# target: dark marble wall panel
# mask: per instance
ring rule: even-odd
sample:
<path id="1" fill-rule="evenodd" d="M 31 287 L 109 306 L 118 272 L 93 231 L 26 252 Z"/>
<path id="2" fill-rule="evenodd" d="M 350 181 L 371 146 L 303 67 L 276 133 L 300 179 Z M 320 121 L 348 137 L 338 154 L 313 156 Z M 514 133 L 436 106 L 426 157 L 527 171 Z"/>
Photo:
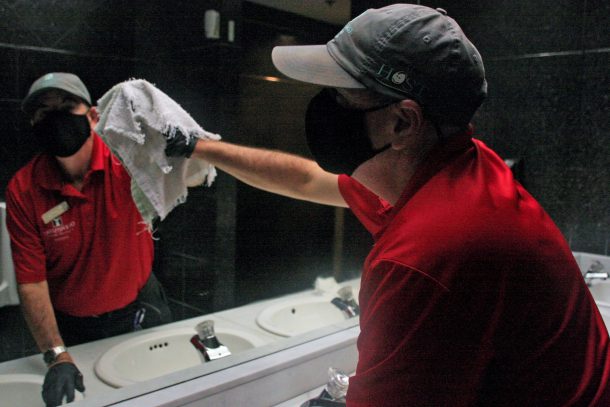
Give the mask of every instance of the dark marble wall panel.
<path id="1" fill-rule="evenodd" d="M 450 16 L 456 19 L 470 38 L 477 39 L 475 43 L 484 57 L 515 55 L 581 49 L 583 2 L 567 0 L 514 1 L 506 0 L 490 2 L 479 1 L 471 2 L 462 2 L 451 0 L 443 1 L 422 1 L 421 3 L 428 6 L 445 8 Z"/>
<path id="2" fill-rule="evenodd" d="M 574 232 L 573 246 L 578 250 L 610 254 L 610 78 L 608 74 L 610 67 L 610 52 L 601 54 L 587 54 L 583 59 L 582 116 L 582 127 L 575 138 L 577 143 L 581 143 L 587 147 L 581 150 L 579 165 L 583 175 L 578 181 L 577 189 L 579 197 L 576 201 L 573 208 L 578 221 L 573 223 Z M 607 12 L 606 19 L 610 16 Z"/>
<path id="3" fill-rule="evenodd" d="M 591 222 L 591 216 L 583 211 L 590 199 L 590 193 L 602 187 L 595 168 L 604 166 L 604 158 L 598 154 L 603 138 L 585 136 L 586 128 L 582 118 L 582 80 L 578 73 L 582 66 L 583 56 L 566 56 L 557 58 L 510 60 L 510 70 L 502 68 L 508 61 L 488 62 L 489 97 L 475 119 L 481 138 L 505 158 L 522 158 L 526 169 L 525 186 L 536 197 L 569 239 L 573 236 L 573 230 L 578 224 Z M 601 202 L 597 204 L 598 210 L 602 210 Z"/>
<path id="4" fill-rule="evenodd" d="M 476 127 L 481 130 L 482 136 L 502 157 L 516 156 L 525 158 L 529 176 L 526 181 L 529 189 L 542 203 L 551 204 L 545 201 L 545 194 L 540 192 L 545 188 L 561 188 L 548 180 L 544 179 L 544 174 L 552 174 L 552 170 L 564 167 L 569 160 L 571 139 L 574 133 L 580 126 L 580 106 L 578 98 L 580 81 L 574 73 L 581 60 L 580 56 L 558 59 L 527 59 L 510 61 L 511 70 L 503 68 L 508 61 L 487 61 L 487 74 L 489 85 L 488 99 L 484 103 L 474 120 Z"/>
<path id="5" fill-rule="evenodd" d="M 136 3 L 123 0 L 111 0 L 95 1 L 91 0 L 49 1 L 39 1 L 31 0 L 19 1 L 1 0 L 0 5 L 0 25 L 5 29 L 0 31 L 0 41 L 6 43 L 60 49 L 66 49 L 83 53 L 105 54 L 131 56 L 133 52 L 133 8 Z"/>
<path id="6" fill-rule="evenodd" d="M 584 2 L 586 5 L 585 14 L 583 20 L 583 48 L 585 49 L 610 48 L 610 30 L 607 28 L 610 27 L 610 2 L 606 0 L 588 0 Z"/>
<path id="7" fill-rule="evenodd" d="M 17 50 L 9 48 L 0 48 L 0 61 L 2 61 L 0 72 L 0 99 L 4 102 L 15 102 L 22 97 L 19 93 L 18 78 L 19 74 L 18 61 L 19 54 Z"/>

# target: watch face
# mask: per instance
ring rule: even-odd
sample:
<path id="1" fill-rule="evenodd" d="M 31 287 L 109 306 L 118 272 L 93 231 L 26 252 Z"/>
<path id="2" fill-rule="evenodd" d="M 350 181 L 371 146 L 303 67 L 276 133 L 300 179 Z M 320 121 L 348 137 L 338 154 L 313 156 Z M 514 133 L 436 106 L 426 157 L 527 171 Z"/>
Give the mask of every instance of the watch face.
<path id="1" fill-rule="evenodd" d="M 54 351 L 52 350 L 48 350 L 44 353 L 43 358 L 46 364 L 50 364 L 54 362 L 56 359 L 56 355 Z"/>
<path id="2" fill-rule="evenodd" d="M 66 352 L 66 348 L 63 346 L 58 346 L 53 348 L 46 351 L 43 355 L 43 359 L 47 365 L 51 364 L 55 362 L 57 358 L 57 356 L 64 352 Z"/>

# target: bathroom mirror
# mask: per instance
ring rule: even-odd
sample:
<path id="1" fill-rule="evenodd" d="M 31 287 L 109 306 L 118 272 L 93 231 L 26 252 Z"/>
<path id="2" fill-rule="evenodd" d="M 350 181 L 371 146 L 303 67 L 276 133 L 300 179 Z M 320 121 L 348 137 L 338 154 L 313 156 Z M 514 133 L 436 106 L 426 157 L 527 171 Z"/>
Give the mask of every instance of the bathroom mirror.
<path id="1" fill-rule="evenodd" d="M 27 137 L 28 124 L 19 110 L 20 101 L 33 80 L 48 71 L 76 72 L 83 80 L 96 100 L 113 85 L 134 76 L 149 80 L 177 101 L 207 130 L 218 132 L 228 141 L 308 155 L 304 134 L 304 114 L 308 100 L 320 89 L 279 77 L 270 62 L 271 48 L 276 45 L 325 42 L 339 30 L 339 26 L 241 1 L 223 2 L 222 8 L 215 2 L 182 2 L 178 8 L 161 1 L 137 2 L 93 9 L 87 2 L 53 6 L 27 1 L 9 7 L 14 14 L 35 22 L 42 36 L 34 35 L 7 20 L 4 26 L 11 27 L 12 37 L 0 38 L 0 50 L 8 64 L 6 78 L 14 83 L 3 103 L 7 104 L 3 134 L 12 136 L 17 151 L 3 156 L 2 183 L 4 188 L 13 174 L 31 158 L 35 151 Z M 175 322 L 187 321 L 236 309 L 243 310 L 249 305 L 313 290 L 317 278 L 334 278 L 340 283 L 358 278 L 362 261 L 371 243 L 370 237 L 347 211 L 291 200 L 252 189 L 221 173 L 212 187 L 198 187 L 190 190 L 188 200 L 155 226 L 155 273 L 166 289 Z M 42 375 L 45 371 L 35 344 L 25 326 L 14 296 L 9 305 L 0 308 L 0 323 L 4 344 L 0 372 L 3 364 L 22 361 Z M 221 39 L 205 39 L 199 17 L 213 7 L 221 14 Z M 240 353 L 240 360 L 261 353 L 255 349 L 281 349 L 284 336 L 276 335 L 276 347 L 266 347 L 253 340 L 254 348 Z M 229 20 L 235 21 L 235 41 L 229 41 L 225 27 Z M 218 332 L 227 338 L 233 328 L 217 323 Z M 79 355 L 76 363 L 93 367 L 96 362 Z M 295 332 L 288 342 L 298 343 L 301 332 Z M 77 26 L 73 32 L 59 33 L 64 26 Z M 118 343 L 105 342 L 100 344 L 107 351 Z M 303 330 L 305 341 L 317 327 Z M 298 304 L 306 312 L 318 305 Z M 258 313 L 247 316 L 255 324 Z M 269 330 L 284 328 L 267 324 Z M 9 370 L 21 369 L 12 363 Z M 347 324 L 358 324 L 356 317 Z M 142 331 L 143 337 L 153 333 Z"/>

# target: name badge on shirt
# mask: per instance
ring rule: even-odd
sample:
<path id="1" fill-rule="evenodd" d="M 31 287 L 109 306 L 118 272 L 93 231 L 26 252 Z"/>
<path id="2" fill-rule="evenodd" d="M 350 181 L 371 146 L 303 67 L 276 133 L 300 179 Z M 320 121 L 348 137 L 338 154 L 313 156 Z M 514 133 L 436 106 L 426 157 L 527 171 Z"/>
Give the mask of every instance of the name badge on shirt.
<path id="1" fill-rule="evenodd" d="M 64 213 L 68 211 L 69 207 L 68 202 L 64 201 L 59 204 L 46 212 L 42 215 L 42 219 L 45 224 L 47 224 Z"/>

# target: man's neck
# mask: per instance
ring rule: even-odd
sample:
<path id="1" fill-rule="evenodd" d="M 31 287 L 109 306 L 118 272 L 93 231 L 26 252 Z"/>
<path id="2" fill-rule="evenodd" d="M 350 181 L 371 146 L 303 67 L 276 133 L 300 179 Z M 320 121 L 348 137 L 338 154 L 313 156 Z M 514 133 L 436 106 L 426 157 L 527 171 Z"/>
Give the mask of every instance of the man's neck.
<path id="1" fill-rule="evenodd" d="M 405 149 L 397 150 L 390 148 L 377 155 L 357 168 L 351 176 L 381 198 L 393 205 L 398 201 L 407 185 L 415 173 L 417 169 L 424 161 L 430 152 L 438 142 L 438 138 L 435 133 L 429 133 L 411 147 Z"/>
<path id="2" fill-rule="evenodd" d="M 74 155 L 67 157 L 56 157 L 58 163 L 62 171 L 66 182 L 72 185 L 79 190 L 81 189 L 85 176 L 90 168 L 93 143 L 93 137 L 90 137 L 81 148 Z"/>

